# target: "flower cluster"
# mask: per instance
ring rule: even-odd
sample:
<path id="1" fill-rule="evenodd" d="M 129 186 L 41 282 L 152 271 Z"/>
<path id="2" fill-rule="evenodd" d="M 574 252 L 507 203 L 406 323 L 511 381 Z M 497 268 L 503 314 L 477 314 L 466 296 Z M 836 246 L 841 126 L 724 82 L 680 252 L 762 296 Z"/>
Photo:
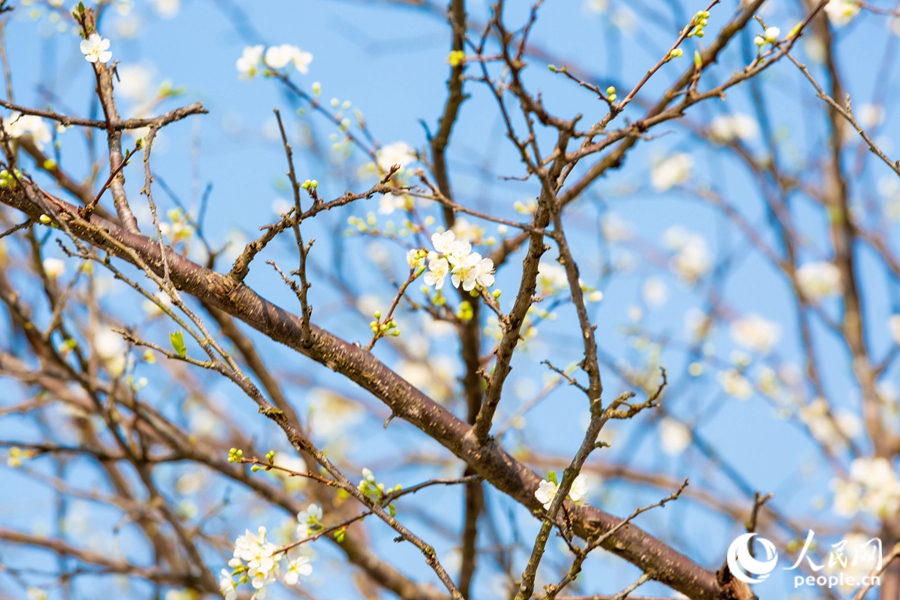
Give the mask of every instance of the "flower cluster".
<path id="1" fill-rule="evenodd" d="M 45 122 L 40 117 L 13 112 L 3 123 L 3 128 L 8 136 L 12 139 L 30 137 L 35 146 L 42 151 L 46 144 L 50 143 L 52 139 L 51 133 Z"/>
<path id="2" fill-rule="evenodd" d="M 842 289 L 842 281 L 840 271 L 833 263 L 827 262 L 806 263 L 798 269 L 796 273 L 797 282 L 804 296 L 811 302 L 816 302 L 825 297 L 839 294 Z"/>
<path id="3" fill-rule="evenodd" d="M 381 504 L 385 498 L 386 495 L 396 491 L 400 491 L 403 487 L 399 484 L 391 488 L 386 488 L 385 484 L 377 481 L 372 471 L 367 468 L 362 468 L 363 477 L 358 486 L 359 490 L 374 503 Z M 393 517 L 396 517 L 396 509 L 392 503 L 388 507 L 389 514 Z"/>
<path id="4" fill-rule="evenodd" d="M 472 252 L 472 247 L 469 242 L 462 240 L 457 240 L 452 230 L 432 235 L 431 239 L 435 250 L 427 254 L 428 270 L 424 278 L 426 285 L 431 286 L 440 291 L 449 275 L 453 286 L 471 292 L 477 287 L 486 288 L 494 285 L 494 266 L 491 259 L 483 258 L 478 252 Z"/>
<path id="5" fill-rule="evenodd" d="M 105 64 L 111 59 L 112 54 L 109 50 L 111 40 L 103 38 L 95 32 L 85 39 L 80 42 L 80 50 L 84 56 L 85 60 L 91 63 L 100 63 Z"/>
<path id="6" fill-rule="evenodd" d="M 552 503 L 558 492 L 558 485 L 555 471 L 550 471 L 548 475 L 548 480 L 542 480 L 534 494 L 538 501 L 541 502 L 545 510 L 549 510 Z M 576 503 L 582 502 L 587 495 L 587 480 L 584 474 L 580 474 L 574 479 L 567 498 Z"/>
<path id="7" fill-rule="evenodd" d="M 876 458 L 857 458 L 851 464 L 849 480 L 837 479 L 831 483 L 835 493 L 834 504 L 834 511 L 841 516 L 851 517 L 860 510 L 881 518 L 886 518 L 897 513 L 900 508 L 900 480 L 888 459 L 881 457 Z"/>
<path id="8" fill-rule="evenodd" d="M 830 0 L 823 9 L 831 24 L 836 27 L 841 27 L 846 25 L 861 11 L 861 3 L 857 0 Z"/>
<path id="9" fill-rule="evenodd" d="M 227 564 L 234 570 L 222 569 L 219 582 L 220 590 L 226 600 L 236 600 L 238 585 L 250 583 L 255 591 L 250 600 L 264 600 L 268 591 L 266 586 L 275 582 L 282 560 L 287 560 L 283 582 L 288 585 L 298 584 L 300 576 L 310 576 L 313 569 L 307 557 L 301 557 L 292 560 L 274 544 L 267 540 L 267 529 L 260 526 L 256 535 L 248 530 L 236 539 L 233 557 Z M 317 505 L 312 504 L 307 510 L 298 514 L 303 530 L 298 527 L 298 535 L 301 540 L 309 537 L 308 530 L 310 522 L 320 529 L 322 512 Z"/>
<path id="10" fill-rule="evenodd" d="M 781 332 L 780 327 L 775 323 L 768 321 L 762 317 L 754 314 L 735 321 L 731 325 L 731 337 L 737 344 L 762 354 L 768 354 L 772 347 L 779 340 Z"/>
<path id="11" fill-rule="evenodd" d="M 679 226 L 673 226 L 664 233 L 664 242 L 674 254 L 672 262 L 672 269 L 687 283 L 693 284 L 711 268 L 711 260 L 705 239 L 699 235 L 690 232 Z"/>
<path id="12" fill-rule="evenodd" d="M 725 393 L 740 400 L 747 400 L 752 396 L 754 391 L 752 383 L 736 369 L 729 369 L 718 374 L 718 379 Z"/>
<path id="13" fill-rule="evenodd" d="M 254 78 L 262 70 L 267 69 L 275 71 L 295 69 L 302 74 L 308 73 L 308 68 L 313 59 L 313 55 L 295 46 L 287 44 L 272 46 L 267 49 L 262 45 L 248 46 L 243 49 L 242 56 L 235 62 L 240 78 L 248 80 Z"/>
<path id="14" fill-rule="evenodd" d="M 253 588 L 257 590 L 253 597 L 257 600 L 262 600 L 266 594 L 265 586 L 275 581 L 278 565 L 284 555 L 276 551 L 277 547 L 266 539 L 267 529 L 261 526 L 258 530 L 258 536 L 248 530 L 236 539 L 233 557 L 227 564 L 235 570 L 230 574 L 223 568 L 220 583 L 220 589 L 227 600 L 236 597 L 235 589 L 236 585 L 231 576 L 239 575 L 238 583 L 245 583 L 250 582 Z"/>

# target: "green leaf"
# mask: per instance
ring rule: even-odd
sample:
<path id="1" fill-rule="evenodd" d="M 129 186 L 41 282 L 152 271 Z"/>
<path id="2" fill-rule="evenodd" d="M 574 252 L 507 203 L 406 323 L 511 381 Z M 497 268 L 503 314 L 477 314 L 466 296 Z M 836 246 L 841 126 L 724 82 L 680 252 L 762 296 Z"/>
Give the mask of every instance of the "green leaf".
<path id="1" fill-rule="evenodd" d="M 173 348 L 180 358 L 185 358 L 187 351 L 184 341 L 183 331 L 179 330 L 178 332 L 170 333 L 170 340 Z"/>
<path id="2" fill-rule="evenodd" d="M 548 481 L 552 482 L 554 484 L 558 485 L 558 482 L 556 472 L 552 470 L 551 469 L 548 473 Z"/>

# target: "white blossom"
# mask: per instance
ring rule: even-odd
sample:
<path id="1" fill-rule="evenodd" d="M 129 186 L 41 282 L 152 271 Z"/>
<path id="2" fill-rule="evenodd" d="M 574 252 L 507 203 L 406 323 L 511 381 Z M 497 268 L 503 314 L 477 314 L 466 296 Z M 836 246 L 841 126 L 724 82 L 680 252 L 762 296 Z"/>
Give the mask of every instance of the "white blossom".
<path id="1" fill-rule="evenodd" d="M 693 160 L 687 153 L 677 153 L 664 160 L 655 166 L 651 172 L 651 183 L 655 190 L 659 192 L 665 191 L 687 180 L 690 175 L 690 171 L 693 165 Z"/>
<path id="2" fill-rule="evenodd" d="M 895 314 L 890 317 L 888 321 L 888 327 L 892 335 L 893 339 L 895 343 L 900 344 L 900 314 Z"/>
<path id="3" fill-rule="evenodd" d="M 622 242 L 627 241 L 633 237 L 633 227 L 631 223 L 625 221 L 615 212 L 610 211 L 603 214 L 601 221 L 601 226 L 603 234 L 608 242 Z"/>
<path id="4" fill-rule="evenodd" d="M 40 117 L 13 112 L 8 118 L 3 120 L 3 127 L 9 137 L 13 139 L 29 136 L 37 148 L 42 150 L 52 139 L 52 135 L 47 125 Z"/>
<path id="5" fill-rule="evenodd" d="M 116 91 L 123 97 L 132 102 L 141 102 L 147 100 L 152 92 L 152 84 L 153 74 L 150 69 L 142 65 L 126 65 L 117 66 L 118 81 L 116 87 Z"/>
<path id="6" fill-rule="evenodd" d="M 832 481 L 832 488 L 835 492 L 834 509 L 838 515 L 851 517 L 859 510 L 881 518 L 896 515 L 900 507 L 900 480 L 888 459 L 881 457 L 874 458 L 857 458 L 851 464 L 849 480 L 837 479 Z"/>
<path id="7" fill-rule="evenodd" d="M 672 268 L 685 282 L 693 284 L 711 268 L 711 260 L 705 239 L 701 236 L 688 231 L 677 224 L 669 228 L 664 235 L 664 242 L 674 254 L 672 261 Z"/>
<path id="8" fill-rule="evenodd" d="M 65 272 L 65 264 L 62 260 L 54 258 L 46 258 L 42 263 L 44 271 L 52 280 L 62 276 Z"/>
<path id="9" fill-rule="evenodd" d="M 538 268 L 537 284 L 538 292 L 541 296 L 550 296 L 564 291 L 568 289 L 568 281 L 566 271 L 564 267 L 558 264 L 541 262 Z"/>
<path id="10" fill-rule="evenodd" d="M 224 600 L 236 600 L 237 596 L 237 590 L 236 592 L 237 585 L 230 574 L 226 569 L 222 569 L 219 581 L 219 585 L 220 591 L 224 598 Z"/>
<path id="11" fill-rule="evenodd" d="M 475 224 L 471 223 L 466 218 L 457 218 L 452 228 L 452 232 L 455 234 L 456 238 L 465 241 L 475 244 L 480 243 L 485 231 L 483 228 Z"/>
<path id="12" fill-rule="evenodd" d="M 846 25 L 860 12 L 861 6 L 857 0 L 830 0 L 823 9 L 832 25 L 836 27 L 841 27 Z"/>
<path id="13" fill-rule="evenodd" d="M 320 522 L 323 515 L 322 509 L 316 504 L 312 502 L 305 511 L 301 511 L 297 516 L 298 522 L 302 524 L 315 524 Z"/>
<path id="14" fill-rule="evenodd" d="M 642 295 L 645 303 L 652 308 L 658 308 L 664 305 L 668 298 L 668 289 L 665 283 L 661 280 L 657 278 L 649 278 L 644 283 L 642 287 Z"/>
<path id="15" fill-rule="evenodd" d="M 730 369 L 719 373 L 718 379 L 723 389 L 728 395 L 733 396 L 741 400 L 745 400 L 749 398 L 753 395 L 753 387 L 749 380 L 744 377 L 741 373 L 734 369 Z"/>
<path id="16" fill-rule="evenodd" d="M 309 563 L 309 559 L 305 557 L 300 557 L 295 560 L 289 561 L 287 571 L 285 574 L 283 579 L 285 584 L 290 585 L 297 585 L 300 576 L 307 576 L 311 575 L 313 568 Z"/>
<path id="17" fill-rule="evenodd" d="M 671 456 L 676 456 L 682 453 L 690 444 L 692 437 L 690 430 L 687 426 L 680 422 L 669 417 L 664 417 L 659 424 L 659 431 L 661 447 L 663 452 Z"/>
<path id="18" fill-rule="evenodd" d="M 726 143 L 736 139 L 747 141 L 756 137 L 759 132 L 759 127 L 756 119 L 744 114 L 735 114 L 733 115 L 720 115 L 715 117 L 711 124 L 710 132 L 713 139 L 720 143 Z"/>
<path id="19" fill-rule="evenodd" d="M 731 324 L 731 338 L 739 345 L 762 354 L 767 354 L 775 343 L 779 340 L 781 333 L 780 327 L 775 323 L 769 321 L 758 315 L 753 314 L 741 319 L 737 320 Z"/>
<path id="20" fill-rule="evenodd" d="M 257 590 L 261 590 L 266 585 L 275 581 L 275 573 L 278 562 L 282 559 L 282 554 L 276 553 L 277 547 L 266 540 L 266 527 L 259 527 L 257 536 L 247 530 L 245 535 L 239 536 L 236 540 L 233 554 L 234 558 L 246 563 L 247 573 L 251 580 L 251 585 Z M 257 591 L 257 598 L 263 597 Z"/>
<path id="21" fill-rule="evenodd" d="M 536 499 L 541 502 L 545 510 L 549 510 L 552 503 L 558 492 L 558 485 L 552 481 L 542 480 L 538 488 L 535 492 Z M 572 483 L 568 498 L 577 503 L 584 499 L 587 495 L 587 481 L 584 474 L 579 474 Z"/>
<path id="22" fill-rule="evenodd" d="M 569 497 L 573 502 L 578 503 L 582 501 L 587 496 L 588 488 L 586 476 L 583 474 L 579 474 L 574 480 L 570 488 Z"/>
<path id="23" fill-rule="evenodd" d="M 288 44 L 281 44 L 283 45 L 269 47 L 265 52 L 264 56 L 266 65 L 272 69 L 279 70 L 291 65 L 301 73 L 305 74 L 308 73 L 308 67 L 313 58 L 311 53 L 304 51 L 295 46 Z"/>
<path id="24" fill-rule="evenodd" d="M 424 283 L 429 286 L 434 286 L 436 290 L 440 290 L 443 286 L 450 269 L 448 261 L 444 258 L 440 257 L 437 253 L 431 252 L 428 256 L 428 265 L 429 271 L 424 276 Z"/>
<path id="25" fill-rule="evenodd" d="M 457 261 L 452 270 L 451 281 L 454 287 L 461 287 L 466 291 L 470 291 L 474 289 L 478 278 L 481 276 L 481 266 L 482 260 L 480 254 L 476 253 L 472 253 Z"/>
<path id="26" fill-rule="evenodd" d="M 88 38 L 81 41 L 79 46 L 82 53 L 87 61 L 93 63 L 106 63 L 111 59 L 112 54 L 109 50 L 110 44 L 110 40 L 103 38 L 95 32 L 91 34 Z"/>
<path id="27" fill-rule="evenodd" d="M 180 9 L 180 0 L 154 0 L 153 3 L 155 12 L 163 18 L 169 19 L 175 17 L 178 13 Z"/>
<path id="28" fill-rule="evenodd" d="M 377 165 L 385 173 L 389 172 L 392 167 L 396 165 L 403 169 L 417 160 L 416 154 L 412 147 L 403 141 L 399 141 L 381 147 L 376 153 Z"/>
<path id="29" fill-rule="evenodd" d="M 242 56 L 236 62 L 236 67 L 239 73 L 240 79 L 252 79 L 259 71 L 263 59 L 264 49 L 264 45 L 256 45 L 254 46 L 248 46 L 243 49 Z"/>
<path id="30" fill-rule="evenodd" d="M 800 267 L 796 273 L 797 282 L 805 297 L 815 303 L 823 297 L 840 294 L 842 287 L 841 275 L 838 268 L 831 262 L 816 262 L 806 264 Z"/>

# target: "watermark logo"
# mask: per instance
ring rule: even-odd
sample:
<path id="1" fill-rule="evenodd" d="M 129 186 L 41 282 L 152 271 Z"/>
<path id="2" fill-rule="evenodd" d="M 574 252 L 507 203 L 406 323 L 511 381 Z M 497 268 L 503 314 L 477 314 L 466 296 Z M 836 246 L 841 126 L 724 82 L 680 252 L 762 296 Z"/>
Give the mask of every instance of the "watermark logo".
<path id="1" fill-rule="evenodd" d="M 814 531 L 810 529 L 794 564 L 781 570 L 794 572 L 802 566 L 807 575 L 794 574 L 794 589 L 809 586 L 848 588 L 863 586 L 879 586 L 883 563 L 881 539 L 875 538 L 865 540 L 864 536 L 853 535 L 832 545 L 825 560 L 816 561 L 811 555 L 814 551 L 820 556 L 825 555 L 824 548 L 816 548 Z M 776 567 L 778 552 L 772 542 L 754 533 L 747 533 L 737 537 L 730 545 L 727 552 L 727 565 L 736 579 L 749 584 L 755 584 L 766 580 Z M 753 555 L 751 550 L 754 536 L 765 552 L 765 558 Z"/>
<path id="2" fill-rule="evenodd" d="M 774 545 L 770 540 L 761 537 L 757 538 L 766 553 L 766 560 L 759 560 L 750 553 L 750 544 L 757 533 L 747 533 L 736 538 L 728 548 L 727 557 L 727 564 L 732 574 L 741 581 L 752 584 L 764 581 L 775 568 L 777 561 L 777 551 Z"/>

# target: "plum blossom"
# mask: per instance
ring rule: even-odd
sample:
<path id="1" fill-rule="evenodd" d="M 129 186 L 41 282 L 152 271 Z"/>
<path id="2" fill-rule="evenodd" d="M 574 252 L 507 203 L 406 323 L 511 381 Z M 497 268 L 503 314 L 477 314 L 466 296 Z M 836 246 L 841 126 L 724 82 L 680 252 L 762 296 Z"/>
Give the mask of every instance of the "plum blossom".
<path id="1" fill-rule="evenodd" d="M 428 265 L 429 271 L 425 273 L 424 280 L 426 285 L 435 287 L 436 290 L 441 290 L 443 286 L 450 269 L 448 261 L 444 258 L 440 257 L 437 253 L 431 252 L 428 256 Z"/>
<path id="2" fill-rule="evenodd" d="M 243 49 L 242 56 L 236 62 L 236 67 L 239 73 L 239 78 L 247 80 L 251 79 L 257 75 L 263 59 L 264 49 L 264 45 L 257 45 L 253 46 L 248 46 Z"/>
<path id="3" fill-rule="evenodd" d="M 749 399 L 753 394 L 753 387 L 749 380 L 744 377 L 741 373 L 734 369 L 730 369 L 719 373 L 718 379 L 721 385 L 726 394 L 742 400 Z"/>
<path id="4" fill-rule="evenodd" d="M 416 154 L 412 147 L 402 141 L 398 141 L 381 147 L 376 153 L 377 165 L 383 172 L 387 173 L 396 164 L 403 169 L 417 160 Z"/>
<path id="5" fill-rule="evenodd" d="M 834 509 L 837 514 L 847 517 L 853 517 L 859 510 L 881 518 L 896 515 L 900 507 L 900 480 L 888 459 L 881 457 L 875 458 L 857 458 L 851 464 L 849 479 L 836 479 L 832 481 L 832 488 L 835 492 Z"/>
<path id="6" fill-rule="evenodd" d="M 489 287 L 494 284 L 494 266 L 492 260 L 488 258 L 483 258 L 478 252 L 472 252 L 471 244 L 464 240 L 457 240 L 453 231 L 433 234 L 431 238 L 435 251 L 429 252 L 428 257 L 429 270 L 424 279 L 427 286 L 433 286 L 438 290 L 442 288 L 446 277 L 450 273 L 453 286 L 468 291 L 474 290 L 476 286 Z"/>
<path id="7" fill-rule="evenodd" d="M 690 444 L 692 437 L 690 429 L 684 424 L 676 420 L 669 417 L 664 417 L 660 422 L 659 427 L 659 431 L 661 447 L 664 453 L 671 456 L 676 456 L 682 453 Z"/>
<path id="8" fill-rule="evenodd" d="M 269 47 L 265 52 L 264 59 L 267 66 L 275 70 L 279 70 L 291 65 L 298 71 L 304 74 L 308 73 L 308 67 L 313 58 L 312 54 L 302 50 L 295 46 L 288 44 L 281 44 L 283 45 Z"/>
<path id="9" fill-rule="evenodd" d="M 693 165 L 693 160 L 687 153 L 677 153 L 664 160 L 655 166 L 651 173 L 651 183 L 655 190 L 659 192 L 663 192 L 687 180 Z"/>
<path id="10" fill-rule="evenodd" d="M 542 480 L 538 488 L 535 492 L 535 496 L 538 501 L 542 503 L 545 510 L 549 510 L 552 503 L 558 492 L 558 485 L 552 481 Z M 584 474 L 579 474 L 573 482 L 569 492 L 568 498 L 574 502 L 578 503 L 586 497 L 587 493 L 587 481 Z"/>
<path id="11" fill-rule="evenodd" d="M 318 524 L 321 520 L 323 513 L 322 509 L 317 504 L 313 503 L 308 506 L 307 510 L 299 512 L 296 519 L 302 524 Z"/>
<path id="12" fill-rule="evenodd" d="M 652 308 L 658 308 L 664 305 L 668 298 L 668 289 L 665 283 L 661 280 L 657 278 L 648 278 L 642 286 L 642 295 L 645 303 Z"/>
<path id="13" fill-rule="evenodd" d="M 233 579 L 230 573 L 226 569 L 222 569 L 219 581 L 219 585 L 220 591 L 224 598 L 224 600 L 236 600 L 237 596 L 237 584 Z"/>
<path id="14" fill-rule="evenodd" d="M 562 292 L 568 289 L 568 280 L 565 268 L 557 264 L 540 262 L 538 269 L 537 284 L 540 295 L 545 297 Z"/>
<path id="15" fill-rule="evenodd" d="M 290 585 L 296 585 L 299 581 L 299 576 L 310 576 L 312 572 L 313 568 L 309 563 L 309 559 L 305 557 L 300 557 L 295 560 L 289 561 L 287 571 L 283 578 L 285 584 Z"/>
<path id="16" fill-rule="evenodd" d="M 251 584 L 257 591 L 257 598 L 263 598 L 262 588 L 266 585 L 275 581 L 275 572 L 278 564 L 284 555 L 276 553 L 277 547 L 266 540 L 266 527 L 259 527 L 257 536 L 247 530 L 245 534 L 236 539 L 233 558 L 229 563 L 230 566 L 237 566 L 246 562 L 247 573 L 251 580 Z"/>
<path id="17" fill-rule="evenodd" d="M 846 25 L 861 11 L 861 4 L 856 0 L 829 0 L 824 9 L 825 12 L 831 24 L 836 27 L 841 27 Z"/>
<path id="18" fill-rule="evenodd" d="M 732 323 L 731 328 L 731 338 L 739 345 L 762 354 L 767 354 L 779 339 L 781 334 L 780 327 L 775 323 L 769 321 L 758 315 L 753 314 Z"/>
<path id="19" fill-rule="evenodd" d="M 797 282 L 805 297 L 814 303 L 824 297 L 840 294 L 842 287 L 841 275 L 838 268 L 831 262 L 817 262 L 804 264 L 796 272 Z"/>
<path id="20" fill-rule="evenodd" d="M 4 119 L 3 127 L 9 137 L 15 139 L 29 136 L 37 148 L 42 150 L 46 144 L 51 142 L 52 136 L 48 127 L 40 117 L 29 115 L 25 115 L 13 112 L 8 119 Z"/>
<path id="21" fill-rule="evenodd" d="M 757 121 L 748 115 L 742 114 L 736 114 L 732 115 L 721 115 L 714 118 L 711 124 L 710 133 L 714 141 L 721 143 L 727 143 L 736 139 L 747 141 L 757 136 L 759 132 L 759 127 Z"/>
<path id="22" fill-rule="evenodd" d="M 452 228 L 453 232 L 458 239 L 477 244 L 480 243 L 486 231 L 481 227 L 470 222 L 464 218 L 457 218 Z"/>
<path id="23" fill-rule="evenodd" d="M 669 228 L 664 235 L 664 242 L 674 254 L 672 261 L 672 268 L 685 282 L 693 284 L 711 268 L 711 260 L 705 238 L 701 236 L 688 231 L 677 224 Z"/>
<path id="24" fill-rule="evenodd" d="M 95 32 L 91 34 L 88 38 L 81 41 L 79 47 L 86 60 L 91 63 L 106 63 L 111 59 L 112 54 L 109 50 L 111 40 L 103 38 Z"/>
<path id="25" fill-rule="evenodd" d="M 48 258 L 43 261 L 42 265 L 45 272 L 50 279 L 55 279 L 61 276 L 65 273 L 65 264 L 62 260 L 54 258 Z"/>

